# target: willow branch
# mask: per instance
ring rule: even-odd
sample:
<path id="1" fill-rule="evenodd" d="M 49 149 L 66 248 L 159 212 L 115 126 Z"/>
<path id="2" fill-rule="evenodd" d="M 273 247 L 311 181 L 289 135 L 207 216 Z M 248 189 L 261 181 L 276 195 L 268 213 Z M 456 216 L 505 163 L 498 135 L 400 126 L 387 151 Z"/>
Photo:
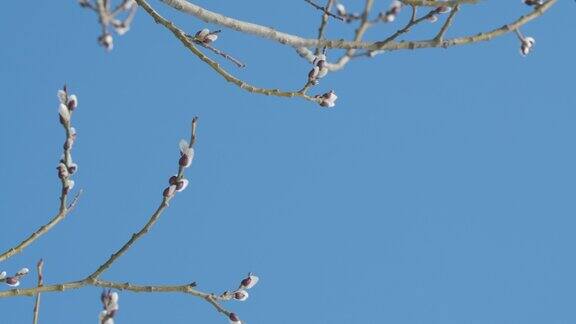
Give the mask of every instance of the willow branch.
<path id="1" fill-rule="evenodd" d="M 247 83 L 239 79 L 224 69 L 217 63 L 198 50 L 191 40 L 187 37 L 185 32 L 180 29 L 170 21 L 164 18 L 150 6 L 146 0 L 135 0 L 155 21 L 163 26 L 173 33 L 176 38 L 180 40 L 182 44 L 201 60 L 207 64 L 227 81 L 246 91 L 253 93 L 289 98 L 296 97 L 300 97 L 313 102 L 319 103 L 319 100 L 316 98 L 297 91 L 283 91 L 276 89 L 260 88 Z"/>
<path id="2" fill-rule="evenodd" d="M 330 8 L 331 2 L 334 0 L 328 0 L 329 2 L 329 4 L 327 6 L 323 7 L 317 4 L 310 0 L 306 0 L 304 1 L 308 3 L 311 5 L 315 8 L 323 12 L 323 16 L 325 16 L 327 20 L 329 18 L 327 17 L 332 17 L 341 21 L 344 21 L 344 18 L 334 14 L 330 12 Z"/>
<path id="3" fill-rule="evenodd" d="M 332 6 L 334 0 L 327 0 L 326 6 L 324 8 L 322 7 L 319 8 L 323 9 L 324 14 L 322 16 L 320 25 L 318 29 L 318 34 L 317 38 L 319 39 L 323 39 L 324 37 L 324 32 L 326 27 L 328 23 L 328 20 L 330 13 L 329 11 Z M 317 47 L 315 53 L 315 55 L 319 55 L 322 51 L 322 47 Z M 314 6 L 318 6 L 312 2 L 308 0 L 306 0 L 306 1 Z"/>
<path id="4" fill-rule="evenodd" d="M 369 20 L 368 17 L 374 2 L 373 0 L 366 0 L 365 6 L 361 17 L 361 21 L 359 26 L 355 32 L 354 41 L 361 41 L 366 31 L 370 28 L 372 24 Z M 344 55 L 339 58 L 337 62 L 331 64 L 327 64 L 327 68 L 331 71 L 341 70 L 350 60 L 354 55 L 357 51 L 354 49 L 348 49 Z"/>
<path id="5" fill-rule="evenodd" d="M 403 3 L 407 5 L 436 7 L 443 6 L 455 7 L 464 4 L 471 4 L 469 5 L 477 4 L 481 1 L 477 0 L 447 0 L 443 1 L 439 0 L 399 0 Z"/>
<path id="6" fill-rule="evenodd" d="M 38 324 L 39 314 L 40 298 L 41 294 L 37 292 L 33 311 L 33 324 Z M 44 263 L 43 259 L 39 259 L 41 260 L 37 263 L 38 283 L 38 287 L 42 287 L 43 285 L 43 267 Z"/>
<path id="7" fill-rule="evenodd" d="M 225 300 L 217 295 L 200 291 L 195 288 L 195 283 L 181 285 L 142 285 L 132 284 L 128 282 L 119 282 L 107 281 L 99 279 L 86 278 L 82 280 L 56 284 L 39 286 L 34 288 L 14 289 L 0 292 L 0 298 L 14 297 L 31 296 L 39 295 L 41 293 L 53 293 L 62 292 L 70 290 L 74 290 L 89 286 L 115 289 L 140 293 L 181 293 L 191 295 L 202 299 L 208 302 L 215 307 L 217 311 L 228 315 L 231 313 L 224 308 L 219 303 Z"/>
<path id="8" fill-rule="evenodd" d="M 207 43 L 197 42 L 195 43 L 221 56 L 230 61 L 240 68 L 243 68 L 247 66 L 239 60 L 223 51 L 218 49 Z"/>
<path id="9" fill-rule="evenodd" d="M 513 22 L 498 28 L 478 34 L 469 36 L 455 38 L 444 41 L 440 44 L 434 40 L 391 42 L 382 47 L 379 42 L 348 41 L 339 39 L 308 39 L 286 33 L 264 26 L 239 20 L 213 12 L 184 0 L 161 0 L 161 1 L 177 10 L 191 15 L 206 22 L 215 24 L 245 33 L 272 40 L 297 48 L 304 47 L 308 48 L 319 47 L 347 49 L 386 50 L 390 51 L 395 50 L 440 47 L 446 47 L 463 45 L 490 40 L 495 37 L 505 34 L 519 27 L 540 16 L 558 1 L 556 0 L 548 0 L 542 5 L 534 8 L 532 12 L 519 18 Z M 143 1 L 136 0 L 139 4 Z"/>
<path id="10" fill-rule="evenodd" d="M 181 293 L 191 295 L 203 299 L 209 303 L 219 312 L 227 316 L 231 313 L 219 303 L 227 300 L 218 295 L 212 293 L 208 293 L 195 289 L 196 283 L 194 282 L 189 284 L 179 285 L 139 285 L 126 282 L 116 282 L 90 278 L 81 280 L 49 285 L 44 285 L 33 288 L 17 289 L 13 289 L 0 292 L 0 298 L 31 296 L 38 296 L 42 293 L 56 293 L 83 288 L 89 286 L 116 289 L 123 291 L 129 291 L 137 293 Z"/>
<path id="11" fill-rule="evenodd" d="M 438 33 L 433 39 L 439 42 L 441 42 L 442 41 L 445 34 L 451 25 L 453 21 L 454 18 L 459 10 L 459 5 L 456 5 L 452 10 L 449 15 L 445 22 Z"/>
<path id="12" fill-rule="evenodd" d="M 151 216 L 148 221 L 138 232 L 133 234 L 129 240 L 118 250 L 110 256 L 108 260 L 98 267 L 93 273 L 88 276 L 89 279 L 96 279 L 114 263 L 119 258 L 131 248 L 134 243 L 150 231 L 150 230 L 158 220 L 163 212 L 169 205 L 170 200 L 175 196 L 173 195 L 164 196 L 159 206 Z M 197 118 L 194 118 L 192 122 L 191 139 L 190 143 L 191 147 L 194 145 L 196 137 L 196 128 Z M 177 178 L 182 179 L 184 172 L 184 167 L 180 165 L 178 169 Z"/>
<path id="13" fill-rule="evenodd" d="M 430 18 L 438 13 L 440 10 L 439 8 L 432 10 L 425 15 L 419 18 L 415 19 L 416 7 L 412 7 L 413 11 L 412 17 L 408 23 L 402 28 L 398 30 L 393 34 L 388 37 L 384 40 L 377 43 L 379 47 L 377 50 L 382 50 L 382 48 L 393 41 L 401 35 L 409 32 L 412 27 Z"/>
<path id="14" fill-rule="evenodd" d="M 60 194 L 59 201 L 60 199 L 59 211 L 49 222 L 39 228 L 28 237 L 18 244 L 10 248 L 1 254 L 0 255 L 0 261 L 4 261 L 13 256 L 21 252 L 35 241 L 54 227 L 68 215 L 76 204 L 79 197 L 80 191 L 69 206 L 67 206 L 67 200 L 69 191 L 67 182 L 68 178 L 63 177 L 60 179 L 61 185 Z M 61 124 L 65 131 L 65 139 L 63 147 L 63 155 L 62 162 L 68 167 L 72 162 L 71 152 L 75 134 L 70 121 Z"/>
<path id="15" fill-rule="evenodd" d="M 135 292 L 176 292 L 188 294 L 202 299 L 214 306 L 217 311 L 228 316 L 232 314 L 219 303 L 231 299 L 230 295 L 217 295 L 200 291 L 194 288 L 197 284 L 194 282 L 183 285 L 137 285 L 126 282 L 113 282 L 100 279 L 99 276 L 104 272 L 119 258 L 132 247 L 135 242 L 146 234 L 157 221 L 164 209 L 168 206 L 170 201 L 174 196 L 174 190 L 171 194 L 163 194 L 164 197 L 160 205 L 140 231 L 132 235 L 132 237 L 104 263 L 98 267 L 96 271 L 81 280 L 49 285 L 44 285 L 42 272 L 43 264 L 42 260 L 38 264 L 38 286 L 33 288 L 15 289 L 0 292 L 0 298 L 22 296 L 36 296 L 36 300 L 34 310 L 34 323 L 37 323 L 40 299 L 40 294 L 50 292 L 63 292 L 69 290 L 79 289 L 87 286 L 91 286 L 124 290 Z M 193 157 L 190 153 L 184 152 L 181 145 L 181 156 L 179 160 L 178 174 L 174 176 L 175 182 L 169 181 L 175 188 L 179 188 L 172 183 L 177 183 L 183 179 L 185 168 L 189 166 Z M 192 119 L 190 140 L 187 148 L 192 149 L 196 141 L 197 118 Z M 190 160 L 183 159 L 185 154 Z"/>

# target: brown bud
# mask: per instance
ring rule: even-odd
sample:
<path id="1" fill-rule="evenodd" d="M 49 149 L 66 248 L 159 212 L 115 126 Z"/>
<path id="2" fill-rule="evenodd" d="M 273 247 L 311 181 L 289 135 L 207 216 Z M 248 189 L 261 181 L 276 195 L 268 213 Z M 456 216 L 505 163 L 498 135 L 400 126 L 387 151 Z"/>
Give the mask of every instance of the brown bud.
<path id="1" fill-rule="evenodd" d="M 245 287 L 249 286 L 252 280 L 250 277 L 247 277 L 241 281 L 241 285 L 244 287 Z"/>
<path id="2" fill-rule="evenodd" d="M 170 197 L 175 194 L 174 193 L 176 189 L 176 186 L 174 185 L 170 185 L 169 187 L 165 188 L 163 192 L 163 196 L 166 198 Z"/>
<path id="3" fill-rule="evenodd" d="M 234 313 L 230 313 L 229 318 L 232 322 L 239 322 L 240 320 L 238 316 Z"/>
<path id="4" fill-rule="evenodd" d="M 179 165 L 184 167 L 188 165 L 189 165 L 189 157 L 185 154 L 181 156 L 179 160 Z"/>
<path id="5" fill-rule="evenodd" d="M 64 151 L 65 150 L 69 150 L 72 147 L 73 141 L 71 138 L 68 138 L 65 142 L 63 146 Z"/>
<path id="6" fill-rule="evenodd" d="M 77 167 L 78 168 L 76 164 L 71 164 L 67 169 L 70 174 L 73 174 L 77 171 Z"/>

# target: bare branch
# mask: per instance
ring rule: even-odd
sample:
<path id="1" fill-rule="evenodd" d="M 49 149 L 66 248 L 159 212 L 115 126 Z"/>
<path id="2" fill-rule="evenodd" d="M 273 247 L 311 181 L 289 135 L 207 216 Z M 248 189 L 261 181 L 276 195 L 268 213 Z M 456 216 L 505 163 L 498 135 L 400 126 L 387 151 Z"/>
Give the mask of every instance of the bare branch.
<path id="1" fill-rule="evenodd" d="M 83 280 L 69 282 L 49 285 L 44 285 L 33 288 L 15 289 L 0 292 L 0 298 L 28 296 L 37 296 L 41 293 L 61 292 L 78 289 L 89 286 L 117 289 L 123 291 L 128 291 L 140 293 L 182 293 L 198 297 L 210 303 L 218 311 L 228 316 L 230 312 L 221 306 L 219 302 L 228 300 L 220 296 L 195 289 L 196 283 L 180 285 L 138 285 L 127 282 L 113 282 L 89 277 Z"/>
<path id="2" fill-rule="evenodd" d="M 37 293 L 33 311 L 33 324 L 37 324 L 38 323 L 39 315 L 39 310 L 41 293 Z M 37 264 L 38 282 L 38 287 L 42 287 L 43 285 L 43 270 L 44 262 L 41 258 Z"/>
<path id="3" fill-rule="evenodd" d="M 445 22 L 438 33 L 433 39 L 439 42 L 441 42 L 442 41 L 445 34 L 451 25 L 455 16 L 459 10 L 459 5 L 456 5 L 452 10 L 449 15 Z"/>
<path id="4" fill-rule="evenodd" d="M 438 7 L 442 6 L 455 7 L 461 4 L 476 4 L 480 2 L 480 0 L 447 0 L 441 1 L 443 0 L 399 0 L 406 5 L 421 6 Z"/>
<path id="5" fill-rule="evenodd" d="M 216 48 L 211 45 L 211 41 L 206 37 L 200 38 L 198 35 L 201 32 L 198 32 L 197 35 L 191 35 L 186 34 L 186 36 L 192 40 L 196 44 L 210 50 L 215 53 L 229 60 L 240 68 L 244 68 L 246 65 L 237 59 L 223 51 Z M 206 29 L 202 30 L 211 33 L 207 36 L 213 35 L 216 36 L 216 34 L 221 32 L 221 30 L 210 32 Z"/>
<path id="6" fill-rule="evenodd" d="M 187 37 L 185 33 L 171 22 L 165 19 L 159 14 L 144 0 L 135 0 L 156 22 L 162 25 L 172 32 L 176 38 L 178 38 L 186 48 L 187 48 L 195 55 L 207 64 L 227 81 L 249 92 L 254 93 L 289 98 L 296 97 L 300 97 L 313 102 L 320 103 L 320 100 L 314 97 L 295 91 L 282 91 L 278 89 L 274 89 L 260 88 L 247 83 L 237 78 L 223 68 L 217 63 L 205 55 L 195 47 L 192 41 Z"/>
<path id="7" fill-rule="evenodd" d="M 159 206 L 147 222 L 138 232 L 133 234 L 129 240 L 118 250 L 110 256 L 108 260 L 97 268 L 98 269 L 88 276 L 88 279 L 96 279 L 114 263 L 119 258 L 130 249 L 135 242 L 149 232 L 150 230 L 158 220 L 162 213 L 169 205 L 170 200 L 175 196 L 173 194 L 167 194 L 165 189 L 162 200 Z M 195 117 L 192 122 L 191 139 L 189 148 L 191 149 L 195 142 L 196 136 L 196 128 L 197 118 Z M 178 172 L 176 178 L 180 181 L 183 177 L 186 166 L 179 162 Z"/>
<path id="8" fill-rule="evenodd" d="M 308 48 L 319 47 L 349 49 L 384 50 L 393 50 L 456 46 L 461 45 L 470 44 L 482 41 L 486 41 L 498 36 L 505 34 L 519 27 L 540 16 L 558 1 L 556 0 L 548 0 L 542 5 L 534 8 L 532 12 L 519 18 L 513 22 L 502 27 L 478 34 L 474 35 L 450 39 L 439 44 L 435 40 L 392 42 L 387 43 L 386 46 L 382 46 L 377 42 L 367 42 L 323 39 L 321 40 L 304 38 L 294 35 L 278 31 L 274 29 L 256 24 L 242 21 L 213 12 L 184 0 L 160 0 L 164 3 L 180 11 L 194 16 L 208 23 L 212 23 L 226 27 L 245 33 L 269 39 L 297 48 L 304 47 Z M 143 1 L 136 1 L 140 4 Z"/>
<path id="9" fill-rule="evenodd" d="M 345 19 L 344 18 L 334 14 L 329 11 L 330 9 L 330 5 L 333 0 L 329 0 L 329 4 L 325 7 L 320 6 L 310 0 L 304 0 L 315 8 L 323 12 L 326 17 L 330 16 L 341 21 L 345 21 Z"/>
<path id="10" fill-rule="evenodd" d="M 354 41 L 361 41 L 366 31 L 370 28 L 372 24 L 369 20 L 368 17 L 374 2 L 373 0 L 366 0 L 365 6 L 361 17 L 361 21 L 359 26 L 355 32 Z M 356 51 L 355 49 L 348 49 L 344 55 L 338 59 L 338 61 L 332 64 L 328 63 L 327 68 L 331 71 L 335 71 L 343 68 L 350 60 L 354 55 Z"/>
<path id="11" fill-rule="evenodd" d="M 393 34 L 388 37 L 384 40 L 376 43 L 378 46 L 377 50 L 381 50 L 383 48 L 388 44 L 393 41 L 398 37 L 403 34 L 409 32 L 412 27 L 424 21 L 437 14 L 440 10 L 439 8 L 432 10 L 425 15 L 419 18 L 415 19 L 416 10 L 413 6 L 413 12 L 412 17 L 408 23 L 402 28 L 398 30 Z"/>
<path id="12" fill-rule="evenodd" d="M 321 21 L 320 25 L 318 29 L 318 34 L 317 38 L 320 39 L 324 38 L 324 31 L 328 23 L 329 11 L 332 5 L 334 0 L 327 0 L 327 4 L 326 5 L 323 9 L 325 9 L 321 19 Z M 315 53 L 317 55 L 318 55 L 324 50 L 320 47 L 317 47 Z"/>

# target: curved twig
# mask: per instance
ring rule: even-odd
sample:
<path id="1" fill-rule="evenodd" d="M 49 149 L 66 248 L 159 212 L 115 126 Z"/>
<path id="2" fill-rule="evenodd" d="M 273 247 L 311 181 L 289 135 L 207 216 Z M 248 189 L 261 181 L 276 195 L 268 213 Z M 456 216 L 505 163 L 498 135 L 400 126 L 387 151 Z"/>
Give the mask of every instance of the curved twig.
<path id="1" fill-rule="evenodd" d="M 196 283 L 180 285 L 138 285 L 127 282 L 116 282 L 87 278 L 82 280 L 56 284 L 39 286 L 34 288 L 14 289 L 0 292 L 0 298 L 13 297 L 34 296 L 42 293 L 61 292 L 78 289 L 89 286 L 115 289 L 141 293 L 182 293 L 191 295 L 205 300 L 215 307 L 217 311 L 228 315 L 231 313 L 221 306 L 219 302 L 226 300 L 215 294 L 208 293 L 195 289 Z"/>
<path id="2" fill-rule="evenodd" d="M 227 81 L 234 84 L 242 89 L 252 93 L 277 96 L 290 98 L 295 97 L 300 97 L 313 102 L 319 103 L 319 100 L 316 98 L 297 91 L 284 91 L 277 89 L 260 88 L 247 83 L 237 78 L 223 68 L 217 63 L 198 50 L 191 40 L 187 37 L 185 32 L 180 29 L 173 23 L 164 18 L 157 12 L 144 0 L 135 0 L 155 21 L 165 27 L 173 33 L 175 37 L 179 39 L 183 45 L 191 51 L 195 55 L 207 64 Z"/>
<path id="3" fill-rule="evenodd" d="M 206 22 L 215 24 L 226 27 L 245 33 L 276 41 L 282 44 L 288 45 L 297 48 L 304 47 L 308 48 L 317 47 L 348 49 L 385 50 L 389 51 L 394 50 L 439 47 L 445 47 L 470 44 L 482 41 L 486 41 L 509 32 L 519 27 L 540 16 L 558 1 L 556 0 L 548 0 L 542 5 L 534 8 L 532 12 L 519 18 L 513 22 L 502 27 L 498 28 L 482 33 L 470 36 L 455 38 L 444 41 L 440 44 L 433 40 L 394 42 L 389 42 L 385 46 L 381 46 L 381 42 L 369 42 L 323 39 L 308 39 L 276 30 L 272 28 L 231 18 L 218 13 L 213 12 L 184 0 L 160 0 L 164 3 L 179 11 L 192 15 Z M 135 0 L 140 4 L 141 0 Z"/>
<path id="4" fill-rule="evenodd" d="M 173 195 L 164 196 L 159 206 L 147 222 L 138 232 L 133 234 L 131 237 L 123 246 L 110 256 L 108 260 L 102 264 L 91 274 L 87 278 L 87 280 L 93 280 L 99 277 L 104 272 L 119 258 L 131 248 L 133 244 L 150 230 L 158 220 L 162 213 L 169 205 L 170 200 L 175 196 Z M 190 148 L 194 145 L 196 137 L 196 128 L 197 118 L 195 117 L 192 122 L 191 133 Z M 178 179 L 182 179 L 184 172 L 184 167 L 180 165 L 176 176 Z"/>
<path id="5" fill-rule="evenodd" d="M 39 228 L 28 237 L 18 244 L 10 248 L 1 254 L 0 255 L 0 262 L 5 260 L 21 252 L 39 238 L 49 231 L 66 217 L 72 210 L 75 206 L 78 200 L 82 190 L 78 192 L 70 205 L 67 207 L 67 200 L 69 192 L 68 181 L 68 177 L 60 177 L 61 187 L 61 193 L 59 198 L 60 202 L 58 213 L 47 223 Z M 64 165 L 68 166 L 72 164 L 72 159 L 71 155 L 72 145 L 74 141 L 75 131 L 71 125 L 71 121 L 63 122 L 61 120 L 61 124 L 65 131 L 66 136 L 63 147 L 63 153 L 61 161 Z M 63 92 L 66 96 L 65 100 L 68 100 L 66 90 L 66 86 L 64 86 Z"/>

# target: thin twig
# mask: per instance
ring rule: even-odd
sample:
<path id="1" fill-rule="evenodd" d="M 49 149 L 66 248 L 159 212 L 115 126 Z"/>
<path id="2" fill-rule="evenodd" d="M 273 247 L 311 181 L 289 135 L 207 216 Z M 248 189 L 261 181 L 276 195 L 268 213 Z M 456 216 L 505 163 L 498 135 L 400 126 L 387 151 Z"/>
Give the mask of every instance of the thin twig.
<path id="1" fill-rule="evenodd" d="M 131 248 L 134 243 L 150 231 L 150 230 L 158 220 L 162 213 L 169 205 L 170 200 L 175 196 L 173 195 L 169 196 L 164 196 L 159 206 L 151 216 L 147 223 L 136 233 L 134 233 L 131 237 L 123 246 L 110 256 L 108 260 L 99 266 L 93 273 L 89 275 L 87 279 L 96 279 L 104 272 L 119 258 Z M 196 128 L 197 118 L 195 117 L 192 122 L 191 138 L 190 145 L 194 144 L 196 137 Z M 183 166 L 179 166 L 177 176 L 178 180 L 183 177 L 185 168 Z"/>
<path id="2" fill-rule="evenodd" d="M 68 204 L 67 211 L 69 212 L 73 210 L 76 206 L 79 199 L 83 192 L 83 189 L 80 189 L 76 194 L 69 205 Z"/>
<path id="3" fill-rule="evenodd" d="M 14 289 L 0 292 L 0 298 L 19 296 L 36 296 L 36 300 L 34 310 L 34 323 L 37 323 L 40 299 L 40 294 L 47 292 L 60 292 L 91 286 L 138 292 L 177 292 L 189 294 L 200 298 L 208 302 L 215 307 L 216 310 L 228 316 L 230 312 L 221 306 L 219 302 L 230 300 L 230 296 L 226 295 L 218 296 L 210 293 L 206 293 L 195 289 L 196 282 L 178 286 L 168 285 L 136 285 L 126 282 L 121 283 L 102 280 L 98 277 L 105 271 L 119 258 L 132 247 L 135 242 L 148 232 L 158 219 L 163 210 L 167 207 L 171 199 L 175 195 L 169 195 L 163 199 L 159 207 L 140 231 L 132 236 L 128 242 L 126 243 L 105 262 L 101 265 L 91 274 L 81 280 L 49 285 L 43 285 L 43 262 L 41 259 L 37 266 L 38 270 L 38 286 L 34 288 Z M 193 148 L 197 138 L 196 134 L 198 117 L 194 117 L 191 124 L 189 148 Z M 187 165 L 179 160 L 178 174 L 177 172 L 176 181 L 182 180 L 184 175 L 184 171 Z M 70 209 L 75 203 L 73 200 Z"/>
<path id="4" fill-rule="evenodd" d="M 367 30 L 372 26 L 372 22 L 368 19 L 374 0 L 366 0 L 366 1 L 362 15 L 360 17 L 360 26 L 356 29 L 355 34 L 353 41 L 357 42 L 361 40 Z M 334 63 L 327 63 L 326 66 L 330 71 L 336 71 L 342 69 L 350 60 L 354 55 L 356 51 L 355 49 L 349 49 Z M 315 57 L 310 50 L 304 47 L 300 47 L 296 49 L 299 56 L 300 56 L 311 62 L 313 61 Z"/>
<path id="5" fill-rule="evenodd" d="M 39 316 L 39 312 L 40 300 L 41 294 L 37 292 L 33 311 L 33 324 L 37 324 L 38 322 Z M 44 262 L 41 258 L 37 264 L 38 282 L 38 287 L 42 287 L 43 285 L 43 270 Z"/>
<path id="6" fill-rule="evenodd" d="M 407 5 L 420 6 L 436 7 L 443 6 L 454 7 L 458 6 L 462 4 L 468 4 L 472 5 L 480 2 L 480 0 L 401 0 L 401 2 Z"/>
<path id="7" fill-rule="evenodd" d="M 325 8 L 324 13 L 322 16 L 320 25 L 318 29 L 318 34 L 317 38 L 320 39 L 324 38 L 324 32 L 326 27 L 328 23 L 328 19 L 330 14 L 329 11 L 332 5 L 334 0 L 327 0 L 326 6 L 323 8 Z M 315 55 L 319 55 L 324 50 L 320 47 L 317 47 L 315 51 Z"/>
<path id="8" fill-rule="evenodd" d="M 68 178 L 63 176 L 60 180 L 61 184 L 60 194 L 59 201 L 60 199 L 59 211 L 49 222 L 39 228 L 28 237 L 17 245 L 10 248 L 0 255 L 0 261 L 4 261 L 9 258 L 21 252 L 39 238 L 48 232 L 68 215 L 76 204 L 81 191 L 77 193 L 77 194 L 70 206 L 67 206 L 67 200 L 69 192 L 67 185 Z M 68 167 L 72 162 L 72 157 L 71 153 L 72 147 L 70 143 L 74 142 L 74 135 L 72 131 L 71 121 L 61 123 L 61 124 L 65 132 L 65 139 L 63 147 L 63 157 L 62 162 Z M 66 86 L 64 86 L 64 91 L 66 91 Z"/>
<path id="9" fill-rule="evenodd" d="M 315 8 L 323 12 L 325 16 L 326 15 L 332 17 L 341 21 L 345 21 L 346 20 L 342 17 L 338 15 L 336 15 L 330 12 L 328 6 L 324 7 L 318 5 L 312 1 L 310 0 L 304 0 Z"/>
<path id="10" fill-rule="evenodd" d="M 227 81 L 249 92 L 254 93 L 289 98 L 296 97 L 300 97 L 313 102 L 320 103 L 319 99 L 296 91 L 282 91 L 278 89 L 274 89 L 260 88 L 247 83 L 237 78 L 223 68 L 217 63 L 201 52 L 186 35 L 186 34 L 173 23 L 164 18 L 150 6 L 146 0 L 135 0 L 155 21 L 165 27 L 174 34 L 175 37 L 181 41 L 181 43 L 200 59 L 206 63 Z"/>
<path id="11" fill-rule="evenodd" d="M 138 285 L 127 282 L 114 282 L 97 279 L 86 278 L 82 280 L 48 285 L 44 285 L 33 288 L 13 289 L 4 291 L 0 291 L 0 298 L 28 296 L 33 296 L 41 294 L 39 293 L 61 292 L 78 289 L 89 286 L 115 289 L 140 293 L 182 293 L 194 296 L 202 299 L 214 306 L 217 311 L 227 315 L 231 313 L 221 306 L 219 302 L 226 300 L 216 295 L 200 291 L 195 288 L 196 284 L 172 285 Z"/>
<path id="12" fill-rule="evenodd" d="M 194 16 L 208 23 L 211 23 L 230 28 L 241 32 L 273 40 L 283 44 L 297 48 L 303 47 L 308 48 L 319 47 L 349 49 L 384 50 L 390 51 L 394 50 L 457 46 L 475 43 L 483 41 L 487 41 L 493 38 L 510 32 L 519 27 L 540 16 L 556 3 L 558 0 L 548 0 L 542 5 L 535 8 L 531 13 L 521 16 L 516 20 L 504 26 L 485 32 L 473 35 L 446 40 L 439 44 L 433 40 L 394 42 L 390 42 L 383 46 L 378 42 L 347 41 L 340 39 L 308 39 L 286 33 L 264 26 L 239 20 L 213 12 L 184 0 L 162 0 L 160 1 L 180 11 Z M 136 0 L 140 5 L 142 0 Z"/>
<path id="13" fill-rule="evenodd" d="M 456 5 L 452 10 L 449 15 L 445 22 L 438 33 L 433 39 L 439 42 L 442 42 L 444 36 L 447 31 L 451 25 L 455 16 L 459 10 L 459 5 Z"/>
<path id="14" fill-rule="evenodd" d="M 208 43 L 197 41 L 195 41 L 195 43 L 205 48 L 210 50 L 215 53 L 229 60 L 240 68 L 242 68 L 246 67 L 246 65 L 237 59 L 223 51 L 220 50 L 214 47 Z M 194 38 L 194 36 L 188 35 L 190 37 Z"/>
<path id="15" fill-rule="evenodd" d="M 413 11 L 412 19 L 402 28 L 398 30 L 393 34 L 386 38 L 385 40 L 374 43 L 378 46 L 377 50 L 380 50 L 386 46 L 386 45 L 394 40 L 401 35 L 408 32 L 414 26 L 426 20 L 439 13 L 441 9 L 439 8 L 432 10 L 425 15 L 417 19 L 414 18 L 416 7 L 412 7 Z"/>

